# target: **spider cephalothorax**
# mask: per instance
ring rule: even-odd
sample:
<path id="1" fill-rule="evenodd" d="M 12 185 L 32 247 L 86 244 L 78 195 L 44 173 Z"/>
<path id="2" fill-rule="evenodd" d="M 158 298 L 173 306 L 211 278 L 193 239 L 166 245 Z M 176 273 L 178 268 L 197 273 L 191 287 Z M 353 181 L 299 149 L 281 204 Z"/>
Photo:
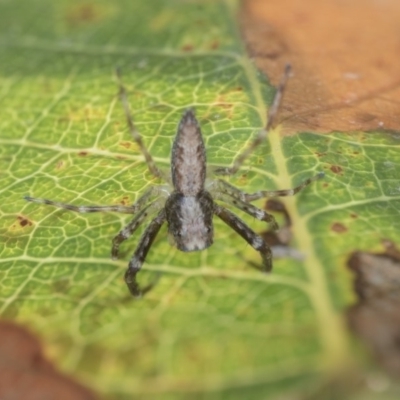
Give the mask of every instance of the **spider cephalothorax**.
<path id="1" fill-rule="evenodd" d="M 244 222 L 220 203 L 231 205 L 260 220 L 269 223 L 273 229 L 277 229 L 277 225 L 272 215 L 254 206 L 250 202 L 261 198 L 292 195 L 303 189 L 313 181 L 322 177 L 323 173 L 318 174 L 292 189 L 272 191 L 261 190 L 251 194 L 245 193 L 221 179 L 211 180 L 206 186 L 206 152 L 199 124 L 192 109 L 186 110 L 178 126 L 171 153 L 171 174 L 166 176 L 155 164 L 133 122 L 126 93 L 118 72 L 120 95 L 132 136 L 141 149 L 149 169 L 156 177 L 166 180 L 169 185 L 168 189 L 164 186 L 154 186 L 149 189 L 131 206 L 114 205 L 110 206 L 77 206 L 44 199 L 25 197 L 28 201 L 50 205 L 82 213 L 102 211 L 111 211 L 134 214 L 134 219 L 114 237 L 111 253 L 113 259 L 117 259 L 119 245 L 131 236 L 145 219 L 152 214 L 156 215 L 146 228 L 129 263 L 125 276 L 125 280 L 130 291 L 135 296 L 140 296 L 152 287 L 140 288 L 135 278 L 139 271 L 154 240 L 162 225 L 167 221 L 170 240 L 179 250 L 186 252 L 204 250 L 213 243 L 213 215 L 217 216 L 247 241 L 262 256 L 262 270 L 268 273 L 272 268 L 272 257 L 271 250 L 263 238 L 250 229 Z M 214 168 L 212 172 L 215 176 L 234 174 L 256 147 L 263 142 L 277 112 L 290 71 L 288 66 L 269 111 L 267 125 L 256 137 L 250 146 L 235 159 L 231 167 Z"/>

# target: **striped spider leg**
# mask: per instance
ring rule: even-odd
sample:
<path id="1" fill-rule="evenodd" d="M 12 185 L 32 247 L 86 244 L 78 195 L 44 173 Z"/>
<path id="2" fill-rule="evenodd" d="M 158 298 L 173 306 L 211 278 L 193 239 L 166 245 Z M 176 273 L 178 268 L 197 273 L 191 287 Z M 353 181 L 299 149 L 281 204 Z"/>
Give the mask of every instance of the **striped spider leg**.
<path id="1" fill-rule="evenodd" d="M 117 258 L 120 244 L 131 236 L 146 219 L 150 215 L 155 215 L 143 233 L 129 263 L 125 276 L 125 281 L 132 296 L 139 297 L 148 291 L 152 284 L 142 289 L 136 280 L 136 276 L 145 260 L 146 256 L 162 225 L 167 221 L 169 237 L 178 250 L 185 252 L 200 251 L 209 247 L 213 242 L 213 218 L 215 214 L 260 253 L 262 260 L 262 271 L 269 272 L 272 268 L 272 257 L 271 250 L 264 240 L 235 215 L 216 201 L 235 207 L 260 220 L 269 223 L 273 229 L 277 229 L 277 225 L 272 215 L 254 206 L 250 202 L 263 197 L 282 196 L 295 194 L 315 180 L 321 178 L 321 174 L 307 180 L 293 189 L 273 191 L 261 191 L 251 194 L 243 192 L 221 179 L 212 180 L 206 183 L 206 152 L 199 124 L 192 109 L 187 109 L 181 118 L 171 150 L 171 167 L 169 176 L 157 167 L 134 124 L 130 109 L 126 90 L 118 73 L 119 93 L 131 135 L 145 158 L 149 171 L 157 178 L 164 180 L 168 184 L 151 187 L 131 206 L 78 206 L 45 199 L 25 197 L 27 201 L 54 206 L 81 213 L 107 211 L 112 211 L 133 214 L 133 219 L 113 238 L 111 254 L 113 259 Z M 235 173 L 250 155 L 264 140 L 278 110 L 290 71 L 288 66 L 270 109 L 267 126 L 257 136 L 251 145 L 235 159 L 231 167 L 220 167 L 213 170 L 214 175 L 230 175 Z"/>

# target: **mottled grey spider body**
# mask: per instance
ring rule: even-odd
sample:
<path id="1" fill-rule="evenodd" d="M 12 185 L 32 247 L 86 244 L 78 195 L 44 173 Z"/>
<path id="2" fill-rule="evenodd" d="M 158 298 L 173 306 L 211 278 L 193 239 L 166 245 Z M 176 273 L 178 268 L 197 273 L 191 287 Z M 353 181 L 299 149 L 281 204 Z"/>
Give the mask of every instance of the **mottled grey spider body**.
<path id="1" fill-rule="evenodd" d="M 245 193 L 224 181 L 217 178 L 206 184 L 206 152 L 200 127 L 192 109 L 186 110 L 179 124 L 177 134 L 174 141 L 171 154 L 171 176 L 166 176 L 158 169 L 134 125 L 127 98 L 126 90 L 122 84 L 118 72 L 120 95 L 127 119 L 128 125 L 134 140 L 138 144 L 152 174 L 167 181 L 170 186 L 154 186 L 149 189 L 131 206 L 77 206 L 44 199 L 25 197 L 27 201 L 50 205 L 82 213 L 88 212 L 111 211 L 134 214 L 134 217 L 127 226 L 114 237 L 111 253 L 113 259 L 117 258 L 120 244 L 131 236 L 145 219 L 152 214 L 156 214 L 145 230 L 130 261 L 125 276 L 126 283 L 131 293 L 137 297 L 149 290 L 151 285 L 141 289 L 136 281 L 136 277 L 158 232 L 163 224 L 167 222 L 170 240 L 180 250 L 186 252 L 204 250 L 213 243 L 213 215 L 217 216 L 247 241 L 262 256 L 262 271 L 269 272 L 272 268 L 272 255 L 269 247 L 262 237 L 253 232 L 245 223 L 234 214 L 215 201 L 222 202 L 231 205 L 260 220 L 269 223 L 273 229 L 277 229 L 277 225 L 272 215 L 254 206 L 250 202 L 261 198 L 292 195 L 303 189 L 313 181 L 322 177 L 322 173 L 306 180 L 298 186 L 292 189 L 272 191 L 260 191 L 251 194 Z M 214 175 L 233 175 L 253 151 L 264 140 L 277 112 L 290 71 L 288 66 L 269 111 L 268 123 L 248 148 L 235 159 L 232 166 L 216 168 L 212 171 Z"/>
<path id="2" fill-rule="evenodd" d="M 213 241 L 213 227 L 212 220 L 214 205 L 213 199 L 209 192 L 205 190 L 206 170 L 206 152 L 200 128 L 192 110 L 187 110 L 181 119 L 171 153 L 171 177 L 174 190 L 166 201 L 165 208 L 169 234 L 172 241 L 180 251 L 191 251 L 202 250 L 210 246 Z"/>

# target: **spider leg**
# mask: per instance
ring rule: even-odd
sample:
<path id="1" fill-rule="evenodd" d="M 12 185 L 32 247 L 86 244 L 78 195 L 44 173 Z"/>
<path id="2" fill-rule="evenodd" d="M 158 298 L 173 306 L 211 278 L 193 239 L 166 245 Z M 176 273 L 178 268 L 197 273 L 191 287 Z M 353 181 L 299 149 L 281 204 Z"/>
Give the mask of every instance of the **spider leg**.
<path id="1" fill-rule="evenodd" d="M 151 212 L 158 211 L 162 208 L 162 202 L 155 202 L 148 205 L 137 213 L 133 219 L 113 238 L 112 243 L 111 258 L 115 261 L 118 257 L 118 253 L 120 244 L 124 241 L 128 239 L 137 229 Z"/>
<path id="2" fill-rule="evenodd" d="M 215 175 L 231 175 L 237 172 L 244 162 L 253 152 L 256 148 L 266 140 L 267 135 L 273 124 L 277 115 L 286 86 L 291 70 L 290 64 L 287 64 L 285 68 L 283 76 L 275 94 L 272 104 L 268 111 L 267 121 L 266 125 L 258 134 L 251 144 L 241 153 L 235 158 L 231 167 L 218 167 L 213 170 Z"/>
<path id="3" fill-rule="evenodd" d="M 217 192 L 218 190 L 225 194 L 229 195 L 233 198 L 238 199 L 244 202 L 251 202 L 262 198 L 279 197 L 295 195 L 297 193 L 302 190 L 313 182 L 322 178 L 325 176 L 325 172 L 321 172 L 316 175 L 303 181 L 302 183 L 295 187 L 290 189 L 276 190 L 264 190 L 258 191 L 254 193 L 246 193 L 242 191 L 234 186 L 223 180 L 217 180 L 213 181 L 213 185 L 215 189 L 211 186 L 211 191 Z"/>
<path id="4" fill-rule="evenodd" d="M 28 196 L 24 196 L 24 199 L 30 202 L 34 202 L 34 203 L 51 205 L 56 207 L 61 208 L 80 213 L 101 212 L 113 212 L 128 213 L 133 214 L 138 210 L 133 206 L 112 205 L 108 206 L 86 205 L 79 206 L 60 202 L 41 198 L 35 198 Z"/>
<path id="5" fill-rule="evenodd" d="M 278 230 L 278 225 L 275 220 L 275 219 L 272 215 L 268 213 L 263 210 L 232 196 L 220 192 L 213 195 L 213 199 L 220 200 L 241 210 L 252 216 L 258 220 L 266 222 L 270 224 L 273 230 Z"/>
<path id="6" fill-rule="evenodd" d="M 150 171 L 155 177 L 164 179 L 166 178 L 163 173 L 156 165 L 154 161 L 147 148 L 143 142 L 142 138 L 137 129 L 134 123 L 128 100 L 127 92 L 122 82 L 120 69 L 116 68 L 116 74 L 119 86 L 119 94 L 124 110 L 126 117 L 127 123 L 133 139 L 136 142 L 145 158 L 148 167 Z"/>
<path id="7" fill-rule="evenodd" d="M 140 297 L 150 290 L 154 284 L 150 284 L 142 290 L 136 280 L 136 276 L 140 269 L 155 238 L 166 219 L 165 209 L 162 209 L 153 220 L 152 220 L 140 239 L 139 243 L 129 263 L 128 269 L 125 274 L 125 281 L 132 295 L 136 297 Z"/>
<path id="8" fill-rule="evenodd" d="M 321 172 L 316 175 L 303 181 L 302 183 L 297 186 L 293 188 L 280 190 L 274 190 L 270 191 L 266 190 L 258 191 L 254 193 L 250 194 L 245 192 L 244 194 L 245 201 L 249 201 L 249 202 L 257 200 L 262 198 L 277 197 L 291 196 L 297 193 L 302 190 L 313 182 L 322 178 L 325 176 L 325 172 Z"/>
<path id="9" fill-rule="evenodd" d="M 272 254 L 271 250 L 267 244 L 262 238 L 253 231 L 239 218 L 234 214 L 225 208 L 215 204 L 214 213 L 229 226 L 247 241 L 253 248 L 259 252 L 262 258 L 262 262 L 263 266 L 262 270 L 265 272 L 270 272 L 272 269 Z"/>
<path id="10" fill-rule="evenodd" d="M 84 205 L 80 206 L 59 202 L 46 199 L 38 198 L 34 198 L 29 196 L 25 196 L 24 199 L 30 202 L 34 202 L 34 203 L 51 205 L 56 207 L 61 208 L 80 213 L 103 212 L 117 212 L 130 214 L 134 214 L 143 208 L 144 205 L 148 202 L 150 198 L 160 195 L 163 195 L 162 187 L 158 186 L 155 186 L 148 189 L 134 204 L 130 206 L 116 205 L 102 206 L 94 205 Z"/>

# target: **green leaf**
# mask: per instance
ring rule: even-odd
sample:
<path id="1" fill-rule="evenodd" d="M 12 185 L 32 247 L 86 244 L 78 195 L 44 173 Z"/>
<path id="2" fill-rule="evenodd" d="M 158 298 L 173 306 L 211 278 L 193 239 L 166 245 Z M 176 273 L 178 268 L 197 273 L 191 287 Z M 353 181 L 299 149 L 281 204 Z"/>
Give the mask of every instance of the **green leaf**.
<path id="1" fill-rule="evenodd" d="M 278 127 L 230 182 L 247 191 L 290 188 L 322 170 L 328 176 L 284 203 L 292 220 L 293 246 L 305 256 L 304 260 L 275 259 L 273 274 L 266 276 L 251 268 L 248 261 L 260 263 L 259 255 L 231 230 L 215 219 L 215 244 L 204 252 L 181 253 L 168 245 L 165 227 L 159 234 L 137 279 L 143 284 L 163 273 L 154 289 L 138 302 L 130 297 L 122 277 L 140 234 L 123 244 L 119 262 L 110 260 L 111 239 L 129 220 L 129 216 L 107 213 L 84 215 L 24 201 L 23 196 L 41 197 L 76 204 L 130 204 L 151 185 L 158 183 L 147 170 L 143 157 L 130 137 L 118 98 L 114 70 L 120 66 L 137 126 L 160 168 L 168 168 L 172 140 L 183 109 L 194 106 L 205 138 L 210 165 L 228 165 L 266 122 L 266 106 L 272 99 L 273 89 L 256 71 L 238 39 L 233 16 L 237 9 L 236 1 L 93 1 L 84 3 L 80 1 L 16 0 L 0 3 L 1 98 L 0 121 L 1 180 L 0 309 L 3 316 L 28 325 L 41 337 L 47 353 L 61 368 L 109 398 L 186 398 L 190 395 L 232 399 L 271 398 L 319 386 L 353 367 L 355 355 L 342 312 L 352 299 L 351 280 L 345 262 L 354 250 L 382 250 L 381 239 L 400 240 L 399 134 L 391 133 L 334 133 L 323 136 L 309 132 L 283 138 Z M 247 218 L 248 224 L 258 232 L 265 231 L 265 225 Z"/>

